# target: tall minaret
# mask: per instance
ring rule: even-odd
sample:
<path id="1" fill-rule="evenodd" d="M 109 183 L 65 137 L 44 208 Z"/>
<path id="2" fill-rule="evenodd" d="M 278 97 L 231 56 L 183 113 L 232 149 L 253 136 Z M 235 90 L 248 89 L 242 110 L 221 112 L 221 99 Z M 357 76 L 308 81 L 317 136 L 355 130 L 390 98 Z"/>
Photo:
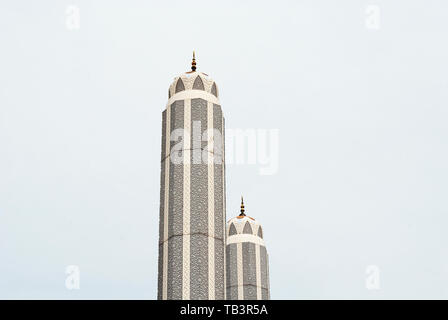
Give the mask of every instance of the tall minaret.
<path id="1" fill-rule="evenodd" d="M 268 256 L 263 238 L 263 233 L 261 225 L 254 219 L 246 215 L 243 199 L 241 197 L 241 211 L 240 215 L 229 220 L 227 224 L 226 267 L 226 271 L 227 283 L 226 287 L 228 300 L 265 300 L 270 299 Z"/>
<path id="2" fill-rule="evenodd" d="M 197 71 L 194 53 L 191 70 L 175 78 L 169 89 L 169 97 L 166 109 L 163 113 L 162 137 L 161 176 L 159 244 L 158 299 L 225 299 L 225 177 L 224 144 L 224 121 L 215 82 L 206 74 Z"/>

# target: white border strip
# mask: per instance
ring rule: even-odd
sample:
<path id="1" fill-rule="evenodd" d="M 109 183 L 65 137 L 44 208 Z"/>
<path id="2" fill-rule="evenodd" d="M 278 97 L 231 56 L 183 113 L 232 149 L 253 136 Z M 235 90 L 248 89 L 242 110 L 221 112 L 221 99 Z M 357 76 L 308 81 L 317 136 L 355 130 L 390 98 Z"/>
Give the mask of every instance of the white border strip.
<path id="1" fill-rule="evenodd" d="M 191 152 L 190 148 L 191 142 L 191 100 L 184 100 L 184 152 L 183 157 L 184 170 L 183 177 L 183 269 L 183 281 L 182 296 L 183 300 L 190 300 L 190 225 L 190 187 L 191 169 L 190 158 Z"/>
<path id="2" fill-rule="evenodd" d="M 214 184 L 214 169 L 213 138 L 213 105 L 211 102 L 207 102 L 207 122 L 208 156 L 208 278 L 209 300 L 215 300 L 215 245 L 214 239 L 215 233 L 214 219 L 215 215 L 214 204 L 215 197 Z"/>
<path id="3" fill-rule="evenodd" d="M 168 281 L 167 277 L 168 267 L 168 240 L 167 242 L 168 234 L 168 217 L 169 195 L 169 176 L 170 154 L 170 114 L 171 108 L 168 104 L 166 111 L 166 137 L 165 162 L 165 184 L 164 207 L 164 220 L 163 243 L 163 281 L 162 288 L 163 286 L 162 295 L 162 299 L 167 301 L 167 285 Z"/>
<path id="4" fill-rule="evenodd" d="M 250 234 L 238 234 L 230 236 L 227 239 L 227 244 L 236 243 L 250 242 L 253 243 L 260 245 L 265 245 L 264 240 L 257 236 Z"/>
<path id="5" fill-rule="evenodd" d="M 223 212 L 223 231 L 224 259 L 223 257 L 224 265 L 224 269 L 223 273 L 224 281 L 224 301 L 227 297 L 227 271 L 226 250 L 227 240 L 226 207 L 226 192 L 225 188 L 226 184 L 225 179 L 225 137 L 224 118 L 222 115 L 221 121 L 221 135 L 222 139 L 221 150 L 222 182 L 223 200 L 222 206 Z M 220 113 L 222 114 L 222 108 Z"/>
<path id="6" fill-rule="evenodd" d="M 175 94 L 168 100 L 167 105 L 167 106 L 171 105 L 174 101 L 191 99 L 200 98 L 208 101 L 215 104 L 220 104 L 219 99 L 212 94 L 202 90 L 198 90 L 194 89 L 195 90 L 186 90 L 179 92 Z"/>

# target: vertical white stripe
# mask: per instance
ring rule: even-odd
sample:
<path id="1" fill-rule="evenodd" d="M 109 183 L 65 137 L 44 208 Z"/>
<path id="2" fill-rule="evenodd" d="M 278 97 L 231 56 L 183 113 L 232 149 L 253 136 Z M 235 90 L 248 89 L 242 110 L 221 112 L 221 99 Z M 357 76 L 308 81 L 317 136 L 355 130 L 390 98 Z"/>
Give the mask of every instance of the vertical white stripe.
<path id="1" fill-rule="evenodd" d="M 226 201 L 225 178 L 225 145 L 224 134 L 225 130 L 224 125 L 224 118 L 222 115 L 221 122 L 221 126 L 222 124 L 221 131 L 221 156 L 222 164 L 221 162 L 222 170 L 222 175 L 223 207 L 223 235 L 224 257 L 224 268 L 223 272 L 224 278 L 224 300 L 226 300 L 227 285 L 226 264 L 227 263 L 226 258 L 227 232 L 226 231 Z"/>
<path id="2" fill-rule="evenodd" d="M 256 282 L 257 296 L 257 300 L 261 300 L 262 299 L 261 286 L 261 271 L 260 250 L 260 246 L 259 244 L 255 244 L 255 249 L 256 269 Z"/>
<path id="3" fill-rule="evenodd" d="M 242 243 L 237 243 L 237 272 L 238 292 L 238 300 L 244 300 L 244 296 L 243 279 L 243 266 L 242 247 Z"/>
<path id="4" fill-rule="evenodd" d="M 183 300 L 190 300 L 190 188 L 191 166 L 190 162 L 191 150 L 191 99 L 184 100 L 184 157 L 183 159 L 184 163 L 183 186 L 183 279 L 183 283 L 182 296 Z"/>
<path id="5" fill-rule="evenodd" d="M 168 106 L 166 110 L 166 130 L 165 134 L 166 138 L 165 163 L 165 183 L 164 208 L 164 212 L 163 251 L 163 281 L 162 288 L 163 286 L 162 295 L 162 299 L 165 300 L 167 299 L 167 285 L 168 281 L 167 277 L 168 267 L 168 224 L 169 190 L 169 168 L 171 159 L 170 156 L 170 116 L 171 106 Z"/>
<path id="6" fill-rule="evenodd" d="M 215 200 L 214 191 L 214 164 L 213 145 L 214 141 L 213 132 L 213 105 L 210 101 L 207 104 L 207 119 L 208 159 L 208 280 L 209 296 L 209 300 L 215 300 L 215 294 L 215 248 L 214 235 L 215 237 L 214 222 L 215 213 L 214 210 L 214 198 Z"/>
<path id="7" fill-rule="evenodd" d="M 266 250 L 266 265 L 267 263 L 266 267 L 267 283 L 267 298 L 269 301 L 270 297 L 270 285 L 269 268 L 269 256 Z"/>

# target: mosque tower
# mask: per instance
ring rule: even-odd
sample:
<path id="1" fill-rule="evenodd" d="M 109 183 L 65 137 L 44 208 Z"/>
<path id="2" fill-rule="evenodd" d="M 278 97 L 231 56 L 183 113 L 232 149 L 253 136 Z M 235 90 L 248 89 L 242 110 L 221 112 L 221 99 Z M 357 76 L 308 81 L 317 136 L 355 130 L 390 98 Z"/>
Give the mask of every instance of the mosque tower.
<path id="1" fill-rule="evenodd" d="M 226 268 L 226 294 L 227 300 L 265 300 L 270 299 L 269 278 L 268 256 L 263 238 L 263 231 L 261 225 L 254 219 L 246 215 L 244 205 L 243 198 L 241 198 L 241 212 L 239 216 L 231 219 L 227 222 Z"/>
<path id="2" fill-rule="evenodd" d="M 217 85 L 207 74 L 197 71 L 194 53 L 191 70 L 176 77 L 169 88 L 168 101 L 162 116 L 161 192 L 160 199 L 158 283 L 158 299 L 225 299 L 225 187 L 224 134 L 224 120 L 219 99 Z"/>

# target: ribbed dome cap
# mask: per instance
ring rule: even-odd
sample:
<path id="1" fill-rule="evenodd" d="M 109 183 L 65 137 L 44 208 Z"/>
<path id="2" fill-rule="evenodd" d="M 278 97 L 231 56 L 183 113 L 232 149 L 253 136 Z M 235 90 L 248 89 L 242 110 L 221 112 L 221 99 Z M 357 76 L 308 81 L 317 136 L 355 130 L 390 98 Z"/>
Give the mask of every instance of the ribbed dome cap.
<path id="1" fill-rule="evenodd" d="M 240 215 L 231 219 L 227 223 L 227 236 L 229 237 L 234 235 L 243 234 L 249 234 L 263 238 L 263 233 L 261 225 L 253 218 L 249 216 L 245 215 L 245 211 L 244 204 L 242 198 L 241 207 L 241 211 Z"/>
<path id="2" fill-rule="evenodd" d="M 212 94 L 216 97 L 218 97 L 218 92 L 216 84 L 213 79 L 206 74 L 201 72 L 195 71 L 184 73 L 174 78 L 173 82 L 169 88 L 169 98 L 170 98 L 177 93 L 187 90 L 202 90 Z"/>
<path id="3" fill-rule="evenodd" d="M 196 71 L 196 65 L 195 54 L 193 51 L 193 57 L 191 71 L 182 74 L 174 78 L 173 82 L 169 88 L 169 99 L 177 93 L 188 90 L 202 90 L 207 92 L 213 95 L 218 98 L 218 93 L 217 86 L 213 79 L 206 74 L 202 72 Z"/>

